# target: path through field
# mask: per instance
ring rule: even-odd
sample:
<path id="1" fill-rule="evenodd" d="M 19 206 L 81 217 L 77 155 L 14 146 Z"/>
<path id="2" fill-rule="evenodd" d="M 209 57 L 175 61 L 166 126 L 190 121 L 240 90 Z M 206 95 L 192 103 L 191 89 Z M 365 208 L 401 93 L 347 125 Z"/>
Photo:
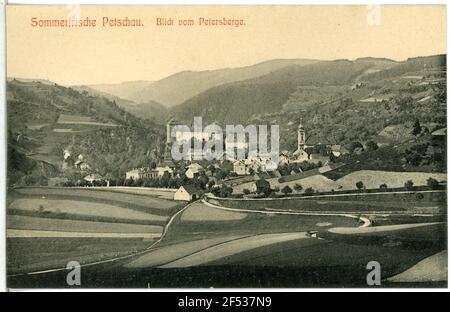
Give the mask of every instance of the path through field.
<path id="1" fill-rule="evenodd" d="M 279 233 L 277 234 L 265 234 L 252 236 L 229 241 L 200 251 L 191 255 L 189 255 L 173 262 L 160 266 L 162 268 L 173 268 L 188 267 L 200 265 L 246 251 L 257 248 L 271 245 L 282 242 L 307 238 L 306 233 Z"/>
<path id="2" fill-rule="evenodd" d="M 434 222 L 430 223 L 425 223 L 405 224 L 391 225 L 371 227 L 350 228 L 344 227 L 338 227 L 329 229 L 330 232 L 338 234 L 355 234 L 376 233 L 380 233 L 390 231 L 395 231 L 408 229 L 420 227 L 429 226 L 439 224 L 443 224 L 443 222 Z"/>
<path id="3" fill-rule="evenodd" d="M 245 237 L 246 236 L 229 236 L 198 240 L 182 243 L 162 247 L 146 254 L 136 259 L 125 265 L 126 268 L 140 268 L 160 266 L 177 260 L 184 257 L 191 255 L 220 244 Z"/>

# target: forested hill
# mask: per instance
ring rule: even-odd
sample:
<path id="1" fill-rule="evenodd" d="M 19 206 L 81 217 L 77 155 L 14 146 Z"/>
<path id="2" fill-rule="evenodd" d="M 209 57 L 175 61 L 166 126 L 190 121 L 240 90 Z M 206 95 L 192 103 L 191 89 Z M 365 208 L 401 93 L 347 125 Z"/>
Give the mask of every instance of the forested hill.
<path id="1" fill-rule="evenodd" d="M 209 122 L 228 123 L 244 123 L 251 117 L 257 114 L 264 114 L 282 111 L 284 106 L 299 86 L 314 86 L 345 85 L 350 83 L 357 77 L 372 66 L 366 62 L 355 62 L 343 60 L 326 61 L 303 66 L 293 65 L 272 72 L 266 75 L 252 79 L 223 85 L 212 88 L 196 96 L 173 108 L 172 113 L 179 119 L 189 121 L 195 116 L 201 116 Z"/>
<path id="2" fill-rule="evenodd" d="M 411 58 L 406 61 L 399 64 L 383 71 L 376 72 L 366 76 L 365 80 L 373 81 L 377 80 L 390 78 L 413 72 L 418 72 L 429 69 L 446 69 L 446 55 L 436 55 L 432 56 L 427 56 L 421 57 Z"/>
<path id="3" fill-rule="evenodd" d="M 23 184 L 46 183 L 49 178 L 57 176 L 69 176 L 95 173 L 105 176 L 122 177 L 130 168 L 148 163 L 157 162 L 164 143 L 164 128 L 151 121 L 138 118 L 120 108 L 116 103 L 105 98 L 94 96 L 55 84 L 44 84 L 39 82 L 10 79 L 7 83 L 8 145 L 8 184 Z M 90 169 L 83 173 L 73 167 L 74 159 L 82 154 L 83 161 L 89 165 Z M 64 165 L 64 150 L 71 155 Z"/>
<path id="4" fill-rule="evenodd" d="M 300 66 L 314 63 L 318 60 L 300 59 L 275 59 L 253 65 L 235 68 L 225 68 L 212 70 L 196 71 L 185 71 L 179 72 L 157 81 L 149 82 L 127 82 L 119 84 L 103 85 L 89 85 L 91 88 L 105 92 L 139 103 L 148 103 L 154 101 L 162 104 L 167 107 L 171 107 L 182 103 L 192 97 L 210 88 L 224 84 L 258 77 L 291 65 L 298 65 Z"/>
<path id="5" fill-rule="evenodd" d="M 376 58 L 360 58 L 353 61 L 345 60 L 325 61 L 303 66 L 289 66 L 257 78 L 218 86 L 210 89 L 173 108 L 172 113 L 176 118 L 189 124 L 195 116 L 202 116 L 205 124 L 216 122 L 220 124 L 280 124 L 282 147 L 290 150 L 295 147 L 295 132 L 301 118 L 307 127 L 310 140 L 323 143 L 346 144 L 356 140 L 364 142 L 375 138 L 386 126 L 411 125 L 416 120 L 441 126 L 445 125 L 445 106 L 446 96 L 445 87 L 446 73 L 445 54 L 435 56 L 412 58 L 402 62 Z"/>
<path id="6" fill-rule="evenodd" d="M 147 102 L 143 103 L 137 103 L 133 101 L 121 98 L 115 95 L 86 86 L 73 86 L 72 88 L 80 92 L 86 91 L 89 94 L 98 97 L 104 97 L 116 103 L 120 107 L 126 111 L 142 119 L 147 119 L 160 124 L 164 124 L 167 118 L 168 111 L 166 107 L 161 104 L 151 100 Z"/>

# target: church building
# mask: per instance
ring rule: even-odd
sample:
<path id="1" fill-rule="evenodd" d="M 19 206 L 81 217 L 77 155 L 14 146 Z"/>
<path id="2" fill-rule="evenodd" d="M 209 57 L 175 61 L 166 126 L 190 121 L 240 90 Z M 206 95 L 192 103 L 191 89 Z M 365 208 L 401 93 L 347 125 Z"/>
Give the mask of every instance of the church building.
<path id="1" fill-rule="evenodd" d="M 305 149 L 307 148 L 306 143 L 306 134 L 305 129 L 302 123 L 300 121 L 297 132 L 297 149 L 294 153 L 295 158 L 292 162 L 301 162 L 306 161 L 310 159 L 310 155 L 307 153 Z"/>

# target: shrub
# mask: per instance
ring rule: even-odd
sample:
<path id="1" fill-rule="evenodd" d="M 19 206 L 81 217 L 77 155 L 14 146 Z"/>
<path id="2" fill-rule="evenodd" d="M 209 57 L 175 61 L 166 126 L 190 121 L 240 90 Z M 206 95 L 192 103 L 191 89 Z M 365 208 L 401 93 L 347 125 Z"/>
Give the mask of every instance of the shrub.
<path id="1" fill-rule="evenodd" d="M 256 189 L 258 194 L 264 193 L 266 195 L 270 194 L 271 190 L 270 187 L 270 183 L 264 179 L 259 179 L 261 180 L 256 181 Z"/>
<path id="2" fill-rule="evenodd" d="M 378 147 L 377 143 L 376 143 L 373 141 L 368 141 L 366 144 L 366 149 L 369 151 L 374 151 L 378 149 Z"/>
<path id="3" fill-rule="evenodd" d="M 288 194 L 292 193 L 292 189 L 287 185 L 285 186 L 281 189 L 281 191 L 284 195 L 288 195 Z"/>
<path id="4" fill-rule="evenodd" d="M 431 189 L 437 189 L 439 185 L 439 182 L 435 179 L 431 177 L 427 180 L 427 186 Z"/>
<path id="5" fill-rule="evenodd" d="M 296 183 L 294 186 L 294 190 L 298 192 L 300 192 L 303 188 L 300 184 Z"/>
<path id="6" fill-rule="evenodd" d="M 223 198 L 230 197 L 232 194 L 233 190 L 232 188 L 227 186 L 223 186 L 220 190 L 220 197 L 225 197 Z"/>
<path id="7" fill-rule="evenodd" d="M 306 195 L 310 195 L 314 193 L 315 192 L 313 188 L 311 187 L 309 187 L 305 189 L 304 194 Z"/>
<path id="8" fill-rule="evenodd" d="M 248 189 L 243 189 L 243 194 L 247 195 L 250 194 L 250 190 Z"/>
<path id="9" fill-rule="evenodd" d="M 363 189 L 364 185 L 362 181 L 358 181 L 356 184 L 356 186 L 358 189 L 359 190 Z"/>
<path id="10" fill-rule="evenodd" d="M 379 188 L 383 190 L 385 190 L 389 187 L 386 186 L 388 185 L 384 183 L 380 185 Z"/>
<path id="11" fill-rule="evenodd" d="M 406 181 L 404 185 L 405 189 L 409 191 L 413 190 L 414 184 L 412 180 L 407 180 L 409 181 Z"/>

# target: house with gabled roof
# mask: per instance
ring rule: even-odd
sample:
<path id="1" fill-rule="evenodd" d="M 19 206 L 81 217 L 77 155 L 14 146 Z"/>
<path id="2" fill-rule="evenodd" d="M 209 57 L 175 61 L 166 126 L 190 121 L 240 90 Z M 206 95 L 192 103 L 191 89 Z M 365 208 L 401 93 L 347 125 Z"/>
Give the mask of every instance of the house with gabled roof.
<path id="1" fill-rule="evenodd" d="M 185 172 L 186 177 L 190 179 L 192 179 L 197 176 L 200 175 L 201 172 L 204 172 L 204 168 L 199 164 L 195 163 L 193 163 L 186 167 L 187 169 Z"/>
<path id="2" fill-rule="evenodd" d="M 174 200 L 181 201 L 189 201 L 196 200 L 200 198 L 203 192 L 202 190 L 192 185 L 182 185 L 174 194 Z"/>

